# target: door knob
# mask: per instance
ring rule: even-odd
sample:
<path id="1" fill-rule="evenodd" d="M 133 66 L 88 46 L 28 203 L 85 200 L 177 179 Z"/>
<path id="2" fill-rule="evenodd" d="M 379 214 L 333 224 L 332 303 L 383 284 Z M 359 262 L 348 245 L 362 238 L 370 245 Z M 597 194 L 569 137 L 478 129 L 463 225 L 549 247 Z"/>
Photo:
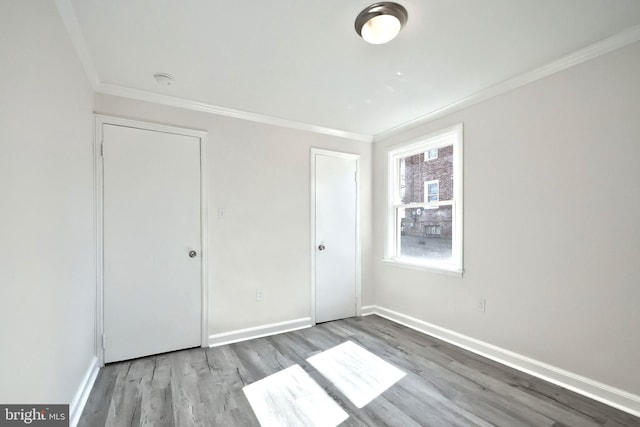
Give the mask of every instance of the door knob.
<path id="1" fill-rule="evenodd" d="M 190 250 L 188 254 L 190 258 L 192 258 L 196 257 L 197 253 L 195 250 Z"/>
<path id="2" fill-rule="evenodd" d="M 326 249 L 325 245 L 321 244 L 318 246 L 318 250 L 322 251 Z"/>

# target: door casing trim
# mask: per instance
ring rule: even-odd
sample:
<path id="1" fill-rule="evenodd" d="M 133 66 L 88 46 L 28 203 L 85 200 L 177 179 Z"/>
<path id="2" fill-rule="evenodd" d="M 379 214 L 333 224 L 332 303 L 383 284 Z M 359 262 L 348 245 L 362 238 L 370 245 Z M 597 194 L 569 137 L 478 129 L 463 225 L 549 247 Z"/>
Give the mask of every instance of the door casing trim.
<path id="1" fill-rule="evenodd" d="M 200 211 L 201 230 L 200 234 L 201 270 L 201 320 L 200 343 L 201 347 L 208 347 L 208 296 L 209 292 L 208 279 L 209 252 L 208 247 L 208 195 L 206 159 L 207 132 L 112 116 L 94 114 L 94 125 L 94 223 L 96 287 L 95 351 L 99 366 L 104 367 L 104 307 L 103 218 L 103 160 L 101 147 L 103 140 L 103 125 L 106 124 L 194 137 L 199 138 L 200 142 Z"/>
<path id="2" fill-rule="evenodd" d="M 316 156 L 321 155 L 349 159 L 354 159 L 356 162 L 356 316 L 361 316 L 361 277 L 362 263 L 361 259 L 362 255 L 361 235 L 360 184 L 360 155 L 356 154 L 315 148 L 311 148 L 310 153 L 310 174 L 311 190 L 310 211 L 311 233 L 311 245 L 310 249 L 311 259 L 311 303 L 310 314 L 312 325 L 316 325 L 316 249 L 315 245 L 316 239 L 316 181 L 315 177 L 316 169 Z"/>

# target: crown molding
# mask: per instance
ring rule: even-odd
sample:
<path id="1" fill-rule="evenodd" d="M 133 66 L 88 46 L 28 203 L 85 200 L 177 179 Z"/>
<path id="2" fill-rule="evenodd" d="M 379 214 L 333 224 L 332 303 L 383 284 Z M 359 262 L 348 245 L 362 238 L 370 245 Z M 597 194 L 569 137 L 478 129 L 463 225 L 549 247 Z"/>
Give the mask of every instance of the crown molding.
<path id="1" fill-rule="evenodd" d="M 66 28 L 69 36 L 87 76 L 95 92 L 155 103 L 230 117 L 288 128 L 306 131 L 371 143 L 373 142 L 373 135 L 353 132 L 259 114 L 247 112 L 162 94 L 105 83 L 101 82 L 88 48 L 72 4 L 70 0 L 55 0 L 55 4 Z"/>
<path id="2" fill-rule="evenodd" d="M 70 0 L 55 0 L 55 4 L 78 56 L 80 61 L 91 84 L 94 89 L 98 86 L 99 82 L 98 74 L 96 70 L 91 56 L 82 33 L 82 31 L 73 7 Z"/>
<path id="3" fill-rule="evenodd" d="M 501 82 L 426 114 L 373 135 L 358 133 L 254 113 L 247 112 L 166 95 L 101 82 L 79 25 L 71 0 L 54 0 L 60 15 L 67 30 L 88 78 L 96 92 L 176 107 L 246 120 L 366 142 L 378 142 L 451 114 L 483 101 L 502 94 L 584 62 L 636 42 L 640 41 L 640 25 L 636 25 L 540 67 Z"/>
<path id="4" fill-rule="evenodd" d="M 640 41 L 640 25 L 636 25 L 598 42 L 592 44 L 540 67 L 501 82 L 424 115 L 381 132 L 374 135 L 373 142 L 379 142 L 419 126 L 451 114 L 483 101 L 505 93 L 538 80 L 631 44 Z"/>
<path id="5" fill-rule="evenodd" d="M 371 143 L 373 139 L 372 135 L 357 133 L 274 117 L 265 115 L 247 112 L 195 101 L 163 94 L 116 85 L 103 83 L 99 83 L 95 89 L 96 92 L 111 95 L 176 107 L 229 117 L 294 129 L 340 137 L 360 141 Z"/>

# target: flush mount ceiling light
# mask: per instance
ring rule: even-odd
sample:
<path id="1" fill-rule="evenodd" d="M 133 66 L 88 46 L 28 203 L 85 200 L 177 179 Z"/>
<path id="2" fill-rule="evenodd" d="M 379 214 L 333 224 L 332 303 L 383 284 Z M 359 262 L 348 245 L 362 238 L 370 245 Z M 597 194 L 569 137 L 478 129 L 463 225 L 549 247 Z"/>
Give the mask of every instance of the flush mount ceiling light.
<path id="1" fill-rule="evenodd" d="M 156 73 L 155 72 L 154 77 L 157 83 L 164 86 L 169 86 L 173 84 L 174 80 L 174 78 L 170 75 L 166 73 Z"/>
<path id="2" fill-rule="evenodd" d="M 408 18 L 408 14 L 405 8 L 399 4 L 391 2 L 380 2 L 369 6 L 359 13 L 355 21 L 355 30 L 366 42 L 373 44 L 381 44 L 386 43 L 395 38 L 401 29 L 406 23 Z"/>

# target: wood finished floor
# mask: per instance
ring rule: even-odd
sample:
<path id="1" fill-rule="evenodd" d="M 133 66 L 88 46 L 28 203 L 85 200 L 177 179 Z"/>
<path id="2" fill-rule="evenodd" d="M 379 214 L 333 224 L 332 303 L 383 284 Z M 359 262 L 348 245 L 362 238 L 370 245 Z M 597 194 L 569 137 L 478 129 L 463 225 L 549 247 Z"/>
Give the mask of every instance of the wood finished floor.
<path id="1" fill-rule="evenodd" d="M 592 400 L 379 317 L 370 316 L 320 324 L 312 328 L 229 345 L 206 349 L 197 348 L 107 365 L 100 372 L 80 420 L 79 426 L 97 427 L 102 426 L 257 426 L 258 422 L 241 388 L 295 364 L 300 365 L 350 416 L 341 426 L 557 426 L 640 426 L 640 419 Z M 352 341 L 404 371 L 407 375 L 364 408 L 358 409 L 308 363 L 307 358 L 348 340 Z"/>

